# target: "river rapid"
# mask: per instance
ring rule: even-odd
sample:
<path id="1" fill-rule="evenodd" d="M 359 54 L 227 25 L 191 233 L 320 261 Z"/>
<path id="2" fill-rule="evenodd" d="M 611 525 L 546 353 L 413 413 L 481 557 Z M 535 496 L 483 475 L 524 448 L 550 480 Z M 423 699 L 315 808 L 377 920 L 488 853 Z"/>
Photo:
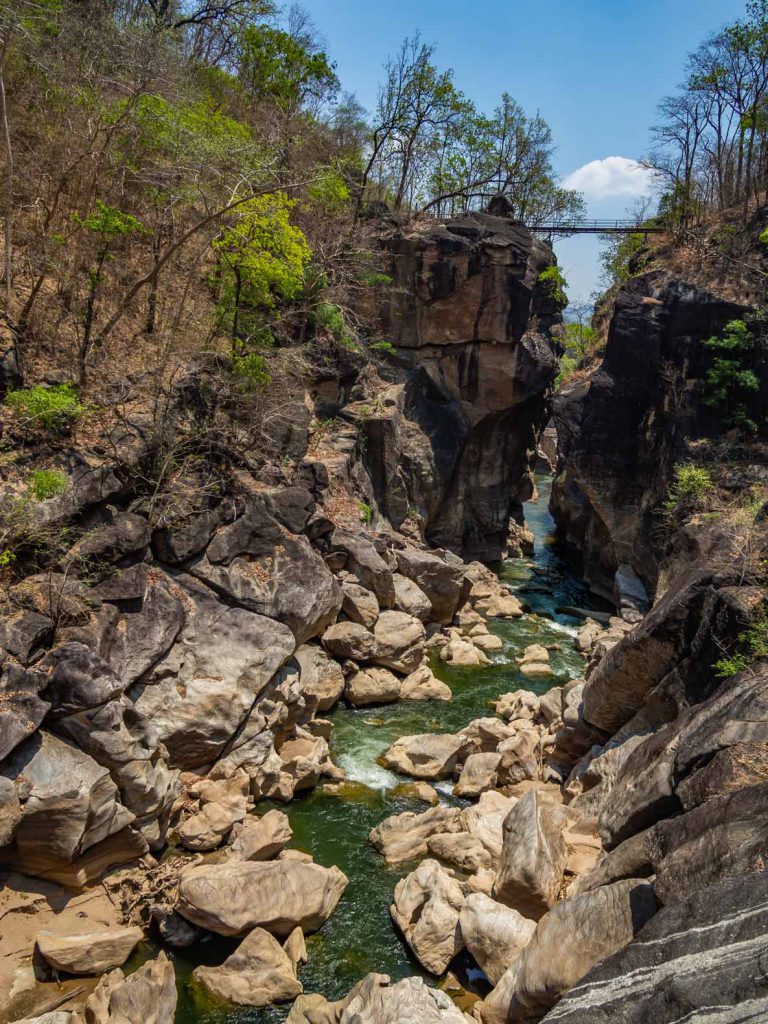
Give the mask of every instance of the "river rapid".
<path id="1" fill-rule="evenodd" d="M 519 620 L 489 622 L 489 628 L 505 642 L 503 651 L 492 655 L 493 665 L 484 668 L 452 669 L 435 659 L 434 672 L 454 690 L 452 702 L 403 702 L 385 707 L 354 710 L 340 706 L 331 714 L 334 726 L 331 750 L 333 761 L 345 770 L 348 782 L 342 796 L 325 793 L 322 787 L 280 809 L 288 815 L 295 835 L 290 846 L 310 853 L 319 864 L 338 865 L 350 882 L 334 914 L 320 932 L 307 938 L 308 963 L 299 971 L 305 992 L 320 992 L 331 1000 L 341 997 L 368 972 L 388 973 L 394 981 L 413 973 L 427 976 L 398 935 L 388 913 L 396 881 L 415 867 L 405 863 L 391 869 L 366 841 L 370 830 L 387 816 L 407 810 L 425 811 L 426 805 L 394 795 L 393 790 L 406 780 L 379 766 L 376 759 L 400 736 L 417 733 L 457 731 L 474 719 L 492 714 L 488 703 L 505 692 L 523 688 L 539 693 L 581 675 L 584 663 L 572 645 L 580 620 L 557 612 L 561 606 L 593 606 L 587 590 L 555 538 L 553 521 L 547 509 L 551 482 L 549 477 L 538 477 L 538 499 L 525 507 L 526 519 L 536 538 L 533 557 L 507 561 L 495 567 L 500 577 L 531 611 Z M 212 937 L 187 950 L 172 952 L 180 988 L 176 1024 L 277 1024 L 285 1020 L 291 1007 L 215 1009 L 196 1003 L 193 989 L 187 982 L 192 969 L 202 963 L 219 964 L 238 943 Z M 544 680 L 529 680 L 519 674 L 513 659 L 530 643 L 560 644 L 562 649 L 551 653 L 554 676 Z M 451 793 L 452 782 L 436 784 L 444 801 L 462 805 Z M 479 971 L 456 969 L 464 985 L 472 986 Z M 255 809 L 262 814 L 268 807 L 262 804 Z"/>

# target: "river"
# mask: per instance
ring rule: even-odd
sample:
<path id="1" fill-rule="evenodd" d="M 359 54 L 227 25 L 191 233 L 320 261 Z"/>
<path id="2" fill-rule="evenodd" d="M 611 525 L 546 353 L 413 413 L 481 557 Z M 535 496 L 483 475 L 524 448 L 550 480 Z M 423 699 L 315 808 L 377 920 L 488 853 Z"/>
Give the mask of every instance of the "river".
<path id="1" fill-rule="evenodd" d="M 320 992 L 332 1000 L 342 996 L 369 971 L 389 974 L 394 980 L 423 971 L 398 936 L 388 913 L 396 881 L 415 866 L 406 864 L 391 869 L 366 841 L 370 830 L 385 817 L 406 810 L 425 810 L 425 805 L 393 795 L 392 789 L 405 780 L 377 765 L 377 758 L 398 737 L 412 733 L 456 731 L 476 718 L 492 714 L 488 703 L 503 693 L 523 687 L 540 693 L 581 674 L 583 661 L 572 646 L 579 620 L 557 613 L 558 607 L 571 605 L 592 606 L 587 589 L 568 562 L 554 535 L 554 524 L 547 508 L 551 479 L 538 478 L 538 499 L 526 505 L 526 519 L 535 536 L 534 557 L 507 561 L 495 567 L 502 581 L 532 610 L 519 620 L 489 622 L 490 629 L 504 640 L 504 650 L 492 656 L 493 664 L 485 668 L 452 669 L 436 660 L 434 672 L 454 690 L 452 702 L 404 702 L 386 707 L 354 710 L 340 706 L 332 713 L 333 727 L 332 759 L 345 770 L 349 783 L 343 797 L 324 793 L 322 787 L 282 808 L 289 817 L 295 835 L 291 846 L 310 853 L 319 864 L 336 865 L 349 877 L 349 885 L 333 916 L 319 933 L 307 938 L 308 963 L 299 972 L 305 992 Z M 218 964 L 238 943 L 211 937 L 189 950 L 173 952 L 180 989 L 176 1024 L 272 1024 L 285 1021 L 289 1008 L 251 1009 L 213 1009 L 197 1002 L 187 980 L 192 969 L 200 963 Z M 553 678 L 532 681 L 520 675 L 513 659 L 530 643 L 561 644 L 561 650 L 552 652 Z M 437 783 L 443 799 L 456 804 L 449 783 Z"/>

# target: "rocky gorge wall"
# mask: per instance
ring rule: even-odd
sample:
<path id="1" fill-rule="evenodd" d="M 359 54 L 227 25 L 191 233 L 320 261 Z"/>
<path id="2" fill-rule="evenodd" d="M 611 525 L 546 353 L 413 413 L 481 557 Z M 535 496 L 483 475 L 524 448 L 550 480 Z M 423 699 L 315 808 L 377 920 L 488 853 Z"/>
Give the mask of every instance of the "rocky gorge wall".
<path id="1" fill-rule="evenodd" d="M 522 226 L 503 217 L 474 213 L 436 224 L 391 232 L 383 240 L 391 283 L 381 287 L 369 310 L 377 318 L 382 336 L 393 345 L 406 376 L 401 400 L 408 427 L 401 434 L 402 453 L 398 458 L 372 424 L 368 430 L 369 467 L 378 459 L 380 468 L 370 471 L 381 509 L 398 529 L 410 506 L 423 515 L 425 535 L 431 545 L 447 548 L 467 559 L 494 561 L 506 555 L 510 518 L 522 521 L 522 505 L 533 493 L 531 474 L 539 431 L 547 417 L 550 386 L 557 372 L 559 349 L 550 332 L 562 319 L 549 289 L 540 280 L 540 273 L 554 263 L 551 249 Z"/>

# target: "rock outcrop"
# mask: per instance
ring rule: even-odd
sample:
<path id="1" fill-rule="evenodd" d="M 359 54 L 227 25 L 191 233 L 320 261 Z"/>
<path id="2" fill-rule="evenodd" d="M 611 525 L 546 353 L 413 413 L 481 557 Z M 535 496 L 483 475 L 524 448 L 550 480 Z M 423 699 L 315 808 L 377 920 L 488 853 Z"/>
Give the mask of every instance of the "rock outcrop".
<path id="1" fill-rule="evenodd" d="M 396 395 L 394 408 L 376 410 L 366 419 L 366 458 L 379 508 L 398 529 L 414 507 L 423 517 L 429 542 L 472 558 L 494 560 L 506 553 L 510 519 L 532 492 L 530 469 L 539 429 L 544 421 L 548 388 L 557 372 L 557 349 L 549 334 L 560 313 L 538 276 L 553 260 L 551 250 L 522 226 L 502 217 L 472 212 L 445 222 L 420 224 L 385 237 L 383 244 L 390 262 L 391 285 L 381 289 L 372 307 L 408 376 L 405 387 Z M 398 404 L 410 425 L 408 431 L 398 432 Z"/>

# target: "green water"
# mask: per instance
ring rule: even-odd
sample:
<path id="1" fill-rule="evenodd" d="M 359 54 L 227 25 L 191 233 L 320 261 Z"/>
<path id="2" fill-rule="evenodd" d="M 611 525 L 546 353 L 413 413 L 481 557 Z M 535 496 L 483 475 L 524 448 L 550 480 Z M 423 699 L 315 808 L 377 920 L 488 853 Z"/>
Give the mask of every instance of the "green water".
<path id="1" fill-rule="evenodd" d="M 537 539 L 533 558 L 506 562 L 496 568 L 501 579 L 530 606 L 531 613 L 519 620 L 492 622 L 490 629 L 504 640 L 504 650 L 493 656 L 494 664 L 485 668 L 452 669 L 436 661 L 435 672 L 453 688 L 453 702 L 405 702 L 388 707 L 356 711 L 340 707 L 333 714 L 332 757 L 352 781 L 360 783 L 353 797 L 330 796 L 319 790 L 282 808 L 289 816 L 294 832 L 293 847 L 311 853 L 318 863 L 339 866 L 350 882 L 333 916 L 319 933 L 307 938 L 308 962 L 300 973 L 305 992 L 320 992 L 330 998 L 339 998 L 369 971 L 389 974 L 394 979 L 423 972 L 399 938 L 391 922 L 388 910 L 395 884 L 413 865 L 388 868 L 367 842 L 368 832 L 385 817 L 406 810 L 424 810 L 424 805 L 393 796 L 392 789 L 404 780 L 377 765 L 376 758 L 398 737 L 411 733 L 456 731 L 475 718 L 490 714 L 489 702 L 510 689 L 526 688 L 539 692 L 579 675 L 584 664 L 571 644 L 579 621 L 556 613 L 557 606 L 590 604 L 586 588 L 568 565 L 553 536 L 554 525 L 548 512 L 549 480 L 539 479 L 539 500 L 526 506 L 526 518 Z M 173 953 L 179 984 L 178 1024 L 276 1024 L 285 1020 L 289 1008 L 213 1010 L 197 1004 L 187 980 L 192 969 L 200 963 L 220 963 L 237 944 L 212 937 L 189 950 Z M 529 643 L 562 644 L 562 650 L 552 652 L 553 678 L 533 681 L 520 676 L 513 660 Z M 445 800 L 455 803 L 448 783 L 437 784 Z"/>

